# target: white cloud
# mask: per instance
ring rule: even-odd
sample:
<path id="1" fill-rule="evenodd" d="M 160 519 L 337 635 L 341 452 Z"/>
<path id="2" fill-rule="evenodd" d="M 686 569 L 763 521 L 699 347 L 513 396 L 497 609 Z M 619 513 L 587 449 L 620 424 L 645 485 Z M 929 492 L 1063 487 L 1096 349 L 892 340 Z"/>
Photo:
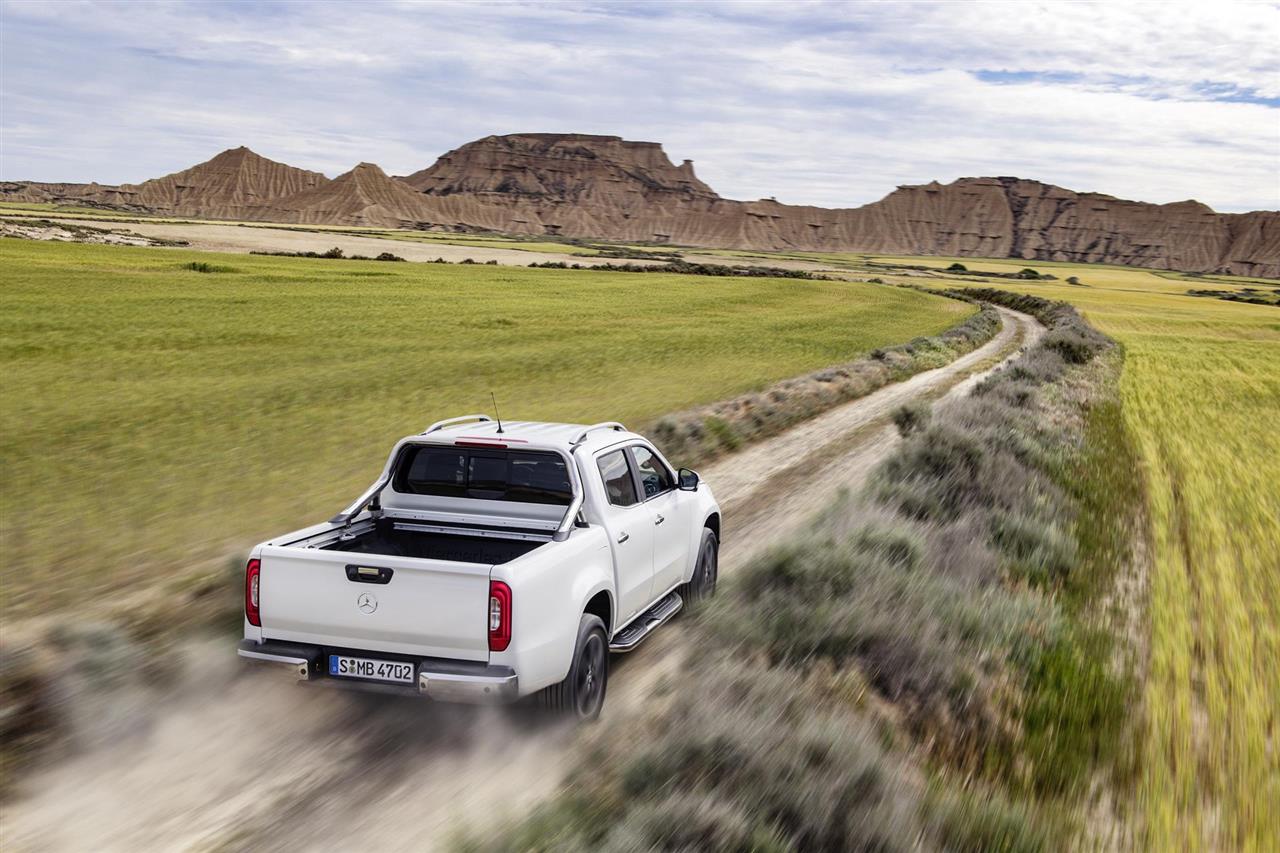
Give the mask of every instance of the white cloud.
<path id="1" fill-rule="evenodd" d="M 974 174 L 1012 174 L 1159 202 L 1195 197 L 1224 210 L 1280 204 L 1280 12 L 1274 4 L 961 4 L 739 3 L 638 6 L 582 4 L 367 3 L 362 5 L 38 4 L 4 4 L 1 169 L 5 178 L 136 180 L 181 168 L 242 142 L 272 157 L 333 175 L 364 159 L 401 174 L 420 169 L 446 150 L 483 135 L 530 130 L 608 133 L 663 142 L 673 159 L 694 158 L 700 175 L 725 196 L 853 206 L 882 196 L 895 185 Z"/>

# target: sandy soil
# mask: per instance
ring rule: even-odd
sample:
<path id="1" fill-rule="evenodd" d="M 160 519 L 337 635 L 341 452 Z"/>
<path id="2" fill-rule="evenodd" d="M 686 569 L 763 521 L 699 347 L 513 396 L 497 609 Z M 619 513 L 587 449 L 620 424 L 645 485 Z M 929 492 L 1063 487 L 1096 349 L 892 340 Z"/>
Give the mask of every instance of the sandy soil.
<path id="1" fill-rule="evenodd" d="M 532 262 L 559 261 L 592 265 L 592 257 L 569 254 L 447 244 L 442 242 L 423 243 L 374 237 L 355 236 L 330 232 L 297 231 L 264 226 L 206 223 L 155 223 L 139 221 L 123 225 L 106 220 L 55 220 L 98 228 L 125 228 L 134 233 L 158 239 L 187 241 L 192 249 L 243 254 L 253 251 L 282 252 L 324 252 L 336 246 L 348 255 L 357 254 L 374 257 L 383 252 L 390 252 L 409 261 L 431 261 L 441 257 L 454 263 L 470 257 L 480 264 L 495 259 L 499 264 L 525 266 Z M 607 263 L 610 259 L 599 259 L 597 263 Z"/>
<path id="2" fill-rule="evenodd" d="M 263 673 L 244 673 L 220 637 L 186 649 L 190 665 L 183 689 L 134 697 L 110 714 L 91 710 L 70 756 L 29 780 L 23 796 L 0 811 L 5 850 L 154 850 L 197 849 L 350 850 L 435 849 L 446 845 L 463 826 L 492 827 L 504 818 L 517 816 L 555 791 L 569 769 L 580 732 L 524 714 L 367 697 L 300 687 Z M 898 441 L 888 415 L 906 400 L 965 393 L 994 361 L 1031 342 L 1044 330 L 1031 318 L 1001 309 L 1006 325 L 993 341 L 952 364 L 881 389 L 705 467 L 702 478 L 714 488 L 725 512 L 721 570 L 726 582 L 755 553 L 801 525 L 843 488 L 856 488 Z M 678 618 L 630 655 L 615 659 L 602 725 L 624 732 L 645 709 L 688 649 Z"/>
<path id="3" fill-rule="evenodd" d="M 13 237 L 41 241 L 90 243 L 95 244 L 138 246 L 147 247 L 157 245 L 152 238 L 139 235 L 121 227 L 108 232 L 95 229 L 91 231 L 71 226 L 66 228 L 55 225 L 44 226 L 0 221 L 0 236 Z"/>

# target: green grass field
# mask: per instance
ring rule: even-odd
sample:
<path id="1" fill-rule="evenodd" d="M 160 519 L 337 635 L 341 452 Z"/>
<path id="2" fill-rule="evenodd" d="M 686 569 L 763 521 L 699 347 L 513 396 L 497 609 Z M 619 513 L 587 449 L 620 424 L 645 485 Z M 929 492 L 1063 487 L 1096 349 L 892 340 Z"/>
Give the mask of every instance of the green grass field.
<path id="1" fill-rule="evenodd" d="M 3 445 L 4 597 L 7 614 L 35 614 L 180 577 L 194 568 L 216 569 L 260 538 L 329 517 L 375 477 L 393 441 L 442 417 L 488 409 L 492 389 L 506 417 L 644 423 L 664 413 L 719 399 L 850 358 L 880 346 L 942 331 L 973 311 L 966 304 L 890 287 L 841 282 L 738 279 L 479 266 L 334 261 L 5 240 L 0 241 L 4 390 L 0 419 Z M 208 263 L 215 273 L 186 269 L 193 260 Z"/>
<path id="2" fill-rule="evenodd" d="M 1237 288 L 1263 280 L 1191 277 L 1125 268 L 1032 262 L 959 259 L 971 270 L 1015 271 L 1027 266 L 1061 277 L 1077 276 L 1084 287 L 1057 282 L 993 281 L 991 286 L 1068 301 L 1080 307 L 1090 322 L 1125 345 L 1126 361 L 1121 387 L 1125 418 L 1140 451 L 1151 514 L 1153 560 L 1149 602 L 1150 669 L 1145 690 L 1145 730 L 1138 792 L 1150 849 L 1280 849 L 1280 588 L 1280 312 L 1273 307 L 1186 296 L 1191 287 Z M 944 267 L 954 259 L 914 259 L 909 262 Z"/>

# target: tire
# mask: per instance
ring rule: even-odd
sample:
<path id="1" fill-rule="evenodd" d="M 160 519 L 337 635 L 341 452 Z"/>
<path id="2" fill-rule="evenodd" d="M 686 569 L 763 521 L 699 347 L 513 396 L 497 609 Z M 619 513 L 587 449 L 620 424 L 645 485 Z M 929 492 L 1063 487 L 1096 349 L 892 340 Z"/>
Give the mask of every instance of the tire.
<path id="1" fill-rule="evenodd" d="M 690 581 L 679 588 L 679 592 L 686 603 L 692 604 L 704 601 L 714 596 L 718 578 L 718 540 L 714 532 L 708 528 L 703 528 L 697 561 Z"/>
<path id="2" fill-rule="evenodd" d="M 559 715 L 581 722 L 591 722 L 598 718 L 604 701 L 607 684 L 609 660 L 608 640 L 603 621 L 593 614 L 584 614 L 581 618 L 572 662 L 566 680 L 546 689 L 543 697 L 545 705 Z"/>

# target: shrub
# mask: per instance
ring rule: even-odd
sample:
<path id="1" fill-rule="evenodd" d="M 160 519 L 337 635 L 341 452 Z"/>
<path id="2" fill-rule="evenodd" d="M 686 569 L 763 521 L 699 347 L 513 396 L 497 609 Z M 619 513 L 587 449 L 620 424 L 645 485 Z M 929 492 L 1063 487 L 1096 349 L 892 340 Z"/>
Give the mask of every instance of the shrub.
<path id="1" fill-rule="evenodd" d="M 920 795 L 896 760 L 886 754 L 875 729 L 846 710 L 821 703 L 793 673 L 724 665 L 700 674 L 700 695 L 683 700 L 669 717 L 669 725 L 623 763 L 620 802 L 656 804 L 633 812 L 600 840 L 599 849 L 691 849 L 914 850 L 924 829 L 920 813 Z M 727 849 L 717 842 L 734 842 Z"/>
<path id="2" fill-rule="evenodd" d="M 730 425 L 721 418 L 714 416 L 708 416 L 704 422 L 707 434 L 715 439 L 719 447 L 731 452 L 738 449 L 741 445 L 741 440 Z"/>
<path id="3" fill-rule="evenodd" d="M 946 268 L 947 271 L 956 272 L 966 272 L 968 271 L 966 266 L 958 262 L 955 262 Z"/>
<path id="4" fill-rule="evenodd" d="M 1079 278 L 1075 276 L 1069 276 L 1066 280 L 1067 284 L 1079 286 L 1081 285 Z"/>
<path id="5" fill-rule="evenodd" d="M 1077 562 L 1076 542 L 1053 520 L 1012 512 L 997 516 L 992 523 L 992 540 L 997 547 L 1012 559 L 1010 574 L 1026 579 L 1032 585 L 1045 587 L 1063 582 Z"/>
<path id="6" fill-rule="evenodd" d="M 328 259 L 343 259 L 344 254 L 340 247 L 334 247 L 320 255 L 320 257 Z"/>
<path id="7" fill-rule="evenodd" d="M 892 418 L 901 436 L 905 437 L 928 426 L 931 416 L 931 406 L 926 402 L 917 400 L 901 406 L 893 412 Z"/>
<path id="8" fill-rule="evenodd" d="M 1041 344 L 1045 349 L 1057 353 L 1067 362 L 1071 364 L 1085 364 L 1101 349 L 1101 345 L 1096 340 L 1092 340 L 1078 329 L 1074 328 L 1058 328 L 1047 333 L 1044 337 Z"/>
<path id="9" fill-rule="evenodd" d="M 227 273 L 237 271 L 233 267 L 211 264 L 207 262 L 198 261 L 194 261 L 182 266 L 182 269 L 208 274 L 215 273 Z"/>

